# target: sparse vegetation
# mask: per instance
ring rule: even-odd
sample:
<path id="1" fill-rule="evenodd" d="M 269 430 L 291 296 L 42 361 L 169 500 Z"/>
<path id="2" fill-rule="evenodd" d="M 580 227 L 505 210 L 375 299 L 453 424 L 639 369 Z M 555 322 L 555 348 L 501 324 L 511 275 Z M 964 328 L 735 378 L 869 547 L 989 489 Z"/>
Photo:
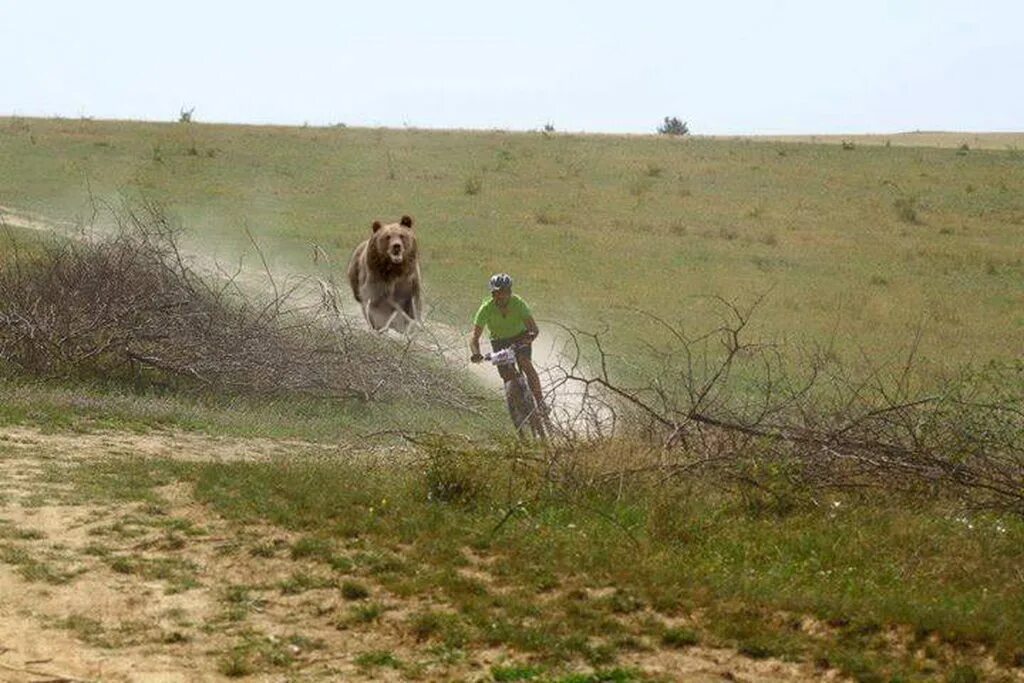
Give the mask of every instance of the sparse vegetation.
<path id="1" fill-rule="evenodd" d="M 470 195 L 476 195 L 480 193 L 483 188 L 483 180 L 478 176 L 473 175 L 467 178 L 464 186 L 465 194 Z"/>

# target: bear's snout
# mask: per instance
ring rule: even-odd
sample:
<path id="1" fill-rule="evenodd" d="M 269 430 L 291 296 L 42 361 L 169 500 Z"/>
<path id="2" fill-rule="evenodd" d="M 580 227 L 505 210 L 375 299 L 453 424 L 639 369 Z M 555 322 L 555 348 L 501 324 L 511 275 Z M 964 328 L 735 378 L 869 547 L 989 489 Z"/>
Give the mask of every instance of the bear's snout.
<path id="1" fill-rule="evenodd" d="M 392 261 L 399 264 L 403 259 L 403 254 L 404 246 L 399 240 L 391 244 L 389 248 L 389 255 Z"/>

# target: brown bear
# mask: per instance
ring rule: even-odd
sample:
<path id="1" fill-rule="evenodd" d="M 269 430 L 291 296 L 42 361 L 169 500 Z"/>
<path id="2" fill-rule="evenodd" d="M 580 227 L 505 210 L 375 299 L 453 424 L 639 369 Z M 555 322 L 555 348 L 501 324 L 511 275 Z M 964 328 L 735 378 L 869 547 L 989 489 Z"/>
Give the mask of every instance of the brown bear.
<path id="1" fill-rule="evenodd" d="M 419 321 L 422 310 L 420 295 L 420 274 L 416 236 L 413 231 L 413 219 L 406 215 L 397 223 L 383 225 L 378 221 L 373 222 L 371 236 L 355 248 L 348 266 L 348 276 L 355 299 L 360 303 L 365 317 L 372 329 L 382 331 L 390 328 L 401 333 L 406 332 L 411 324 Z"/>

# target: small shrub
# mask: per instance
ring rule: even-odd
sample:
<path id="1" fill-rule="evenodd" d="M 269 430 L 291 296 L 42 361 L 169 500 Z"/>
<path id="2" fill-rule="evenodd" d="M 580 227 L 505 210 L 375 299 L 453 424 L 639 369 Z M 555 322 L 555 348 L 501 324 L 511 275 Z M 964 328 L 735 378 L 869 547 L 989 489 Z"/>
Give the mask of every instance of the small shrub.
<path id="1" fill-rule="evenodd" d="M 353 581 L 343 581 L 341 588 L 341 592 L 344 598 L 348 600 L 362 600 L 370 596 L 370 592 L 366 587 L 360 583 Z"/>
<path id="2" fill-rule="evenodd" d="M 402 664 L 391 652 L 382 650 L 376 650 L 364 653 L 356 657 L 355 662 L 358 666 L 365 669 L 370 668 L 380 667 L 401 668 Z"/>
<path id="3" fill-rule="evenodd" d="M 671 136 L 684 136 L 689 134 L 688 124 L 675 117 L 670 117 L 666 116 L 662 125 L 657 128 L 659 134 Z"/>
<path id="4" fill-rule="evenodd" d="M 379 603 L 371 602 L 353 606 L 349 614 L 351 620 L 360 623 L 371 623 L 377 621 L 383 612 L 383 608 Z"/>
<path id="5" fill-rule="evenodd" d="M 846 151 L 850 151 L 855 149 L 855 144 L 851 141 L 847 141 L 845 140 L 841 142 L 841 146 L 842 150 Z"/>
<path id="6" fill-rule="evenodd" d="M 234 651 L 219 663 L 218 670 L 224 675 L 231 678 L 237 678 L 247 676 L 253 673 L 254 669 L 250 660 L 246 653 L 239 651 Z"/>
<path id="7" fill-rule="evenodd" d="M 543 130 L 544 133 L 548 133 L 549 134 L 555 132 L 556 129 L 552 123 L 549 122 L 544 125 Z"/>
<path id="8" fill-rule="evenodd" d="M 485 488 L 480 478 L 479 463 L 473 462 L 467 454 L 444 452 L 432 453 L 426 471 L 427 500 L 445 503 L 452 503 L 466 505 L 473 503 Z"/>
<path id="9" fill-rule="evenodd" d="M 178 122 L 181 123 L 191 123 L 193 120 L 193 115 L 196 107 L 189 108 L 191 109 L 185 110 L 183 107 L 180 111 Z"/>
<path id="10" fill-rule="evenodd" d="M 912 195 L 905 195 L 896 198 L 892 204 L 899 220 L 902 222 L 916 225 L 921 223 L 918 213 L 918 200 L 916 196 Z"/>
<path id="11" fill-rule="evenodd" d="M 327 559 L 331 557 L 333 549 L 331 542 L 325 539 L 308 536 L 299 539 L 291 545 L 290 553 L 291 559 L 296 560 L 310 558 L 323 559 Z"/>
<path id="12" fill-rule="evenodd" d="M 481 177 L 476 176 L 471 176 L 466 179 L 464 189 L 466 195 L 478 195 L 482 190 L 483 185 Z"/>
<path id="13" fill-rule="evenodd" d="M 627 591 L 621 590 L 617 590 L 609 599 L 609 606 L 614 613 L 621 614 L 627 614 L 635 612 L 643 608 L 643 603 L 641 599 Z"/>
<path id="14" fill-rule="evenodd" d="M 684 628 L 669 628 L 662 634 L 661 641 L 663 646 L 675 648 L 684 648 L 696 645 L 700 642 L 699 636 L 694 631 Z"/>
<path id="15" fill-rule="evenodd" d="M 418 642 L 436 638 L 442 640 L 448 647 L 460 647 L 465 644 L 467 637 L 464 626 L 456 615 L 427 610 L 415 614 L 410 621 L 410 630 Z"/>
<path id="16" fill-rule="evenodd" d="M 319 589 L 332 587 L 334 585 L 332 581 L 316 577 L 304 572 L 295 572 L 289 577 L 279 582 L 278 587 L 283 595 L 296 595 L 312 589 Z"/>

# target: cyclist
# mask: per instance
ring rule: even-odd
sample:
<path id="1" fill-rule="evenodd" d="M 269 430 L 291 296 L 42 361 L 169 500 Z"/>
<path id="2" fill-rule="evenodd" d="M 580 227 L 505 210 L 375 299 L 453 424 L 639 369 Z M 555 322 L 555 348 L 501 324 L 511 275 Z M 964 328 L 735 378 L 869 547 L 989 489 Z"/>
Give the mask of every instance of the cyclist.
<path id="1" fill-rule="evenodd" d="M 519 296 L 512 294 L 512 277 L 505 273 L 492 275 L 489 282 L 491 296 L 483 301 L 474 318 L 474 328 L 470 339 L 471 361 L 477 363 L 484 359 L 480 352 L 480 338 L 484 328 L 488 329 L 492 351 L 498 351 L 516 344 L 516 359 L 519 367 L 526 377 L 530 388 L 541 411 L 546 412 L 540 381 L 532 362 L 532 342 L 540 333 L 527 303 Z M 507 382 L 515 377 L 514 368 L 505 366 L 497 366 L 503 380 Z"/>

